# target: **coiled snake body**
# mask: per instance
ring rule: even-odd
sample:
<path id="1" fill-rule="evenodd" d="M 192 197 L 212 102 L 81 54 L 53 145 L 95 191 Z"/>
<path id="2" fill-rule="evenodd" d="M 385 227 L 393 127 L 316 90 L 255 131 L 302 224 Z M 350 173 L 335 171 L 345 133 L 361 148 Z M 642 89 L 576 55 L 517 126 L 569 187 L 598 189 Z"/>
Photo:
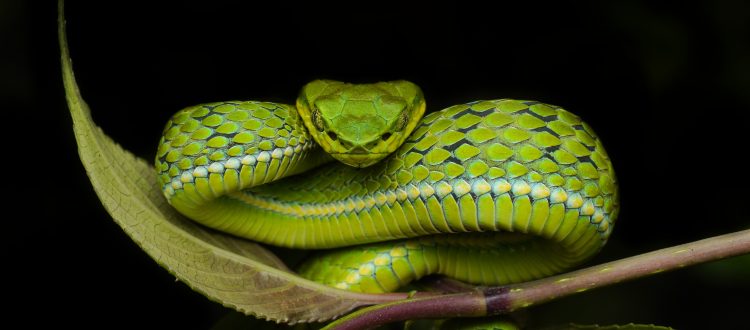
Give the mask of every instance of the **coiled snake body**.
<path id="1" fill-rule="evenodd" d="M 178 211 L 209 227 L 260 242 L 294 248 L 326 249 L 300 267 L 302 276 L 339 288 L 367 292 L 389 292 L 427 274 L 441 274 L 471 283 L 497 285 L 534 279 L 560 272 L 579 263 L 594 254 L 606 243 L 619 209 L 616 181 L 610 160 L 595 133 L 576 116 L 559 107 L 536 102 L 505 99 L 460 104 L 423 116 L 425 105 L 419 87 L 404 81 L 362 85 L 316 80 L 305 86 L 295 106 L 264 102 L 221 102 L 188 107 L 175 114 L 166 126 L 157 152 L 156 166 L 165 196 Z"/>

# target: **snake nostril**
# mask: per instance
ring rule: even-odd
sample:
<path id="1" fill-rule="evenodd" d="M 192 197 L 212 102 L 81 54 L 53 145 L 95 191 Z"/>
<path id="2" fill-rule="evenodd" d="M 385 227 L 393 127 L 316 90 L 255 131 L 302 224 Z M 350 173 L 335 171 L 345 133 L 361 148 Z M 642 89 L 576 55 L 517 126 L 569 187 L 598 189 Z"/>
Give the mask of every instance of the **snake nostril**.
<path id="1" fill-rule="evenodd" d="M 336 133 L 332 132 L 333 131 L 328 131 L 327 133 L 330 139 L 335 140 L 337 140 L 337 136 Z"/>
<path id="2" fill-rule="evenodd" d="M 354 147 L 354 144 L 349 141 L 348 141 L 344 139 L 340 139 L 339 142 L 339 143 L 342 147 L 346 149 L 350 149 Z"/>
<path id="3" fill-rule="evenodd" d="M 380 142 L 380 141 L 376 139 L 364 145 L 364 149 L 365 148 L 368 150 L 372 150 L 377 147 Z"/>
<path id="4" fill-rule="evenodd" d="M 391 133 L 389 132 L 387 132 L 385 133 L 381 136 L 382 141 L 383 140 L 384 141 L 388 140 L 391 136 Z"/>

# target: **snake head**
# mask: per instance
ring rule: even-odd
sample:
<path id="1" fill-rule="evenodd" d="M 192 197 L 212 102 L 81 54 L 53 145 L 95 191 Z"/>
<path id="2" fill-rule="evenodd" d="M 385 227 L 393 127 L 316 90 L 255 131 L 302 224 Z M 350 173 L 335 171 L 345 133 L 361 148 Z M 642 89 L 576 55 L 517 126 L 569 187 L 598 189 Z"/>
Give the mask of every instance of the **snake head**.
<path id="1" fill-rule="evenodd" d="M 348 165 L 356 167 L 366 167 L 376 163 L 397 149 L 412 132 L 424 114 L 426 105 L 420 88 L 411 82 L 403 81 L 380 82 L 373 84 L 352 84 L 328 80 L 316 80 L 305 85 L 297 100 L 297 109 L 305 125 L 315 141 L 327 152 L 336 159 Z"/>

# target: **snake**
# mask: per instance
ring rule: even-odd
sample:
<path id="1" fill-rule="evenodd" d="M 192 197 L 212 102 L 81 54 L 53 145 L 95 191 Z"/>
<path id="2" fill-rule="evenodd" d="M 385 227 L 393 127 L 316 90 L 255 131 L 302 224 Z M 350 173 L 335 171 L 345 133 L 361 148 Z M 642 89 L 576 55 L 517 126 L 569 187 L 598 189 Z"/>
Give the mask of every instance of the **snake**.
<path id="1" fill-rule="evenodd" d="M 189 106 L 179 111 L 167 122 L 156 153 L 155 166 L 164 196 L 176 211 L 207 227 L 264 244 L 316 251 L 296 269 L 302 277 L 339 289 L 372 293 L 397 291 L 428 275 L 440 275 L 476 285 L 501 285 L 532 280 L 559 273 L 581 264 L 594 255 L 607 243 L 619 210 L 618 186 L 612 164 L 597 134 L 578 116 L 560 107 L 535 101 L 511 99 L 478 100 L 427 113 L 425 97 L 418 85 L 404 80 L 364 84 L 317 79 L 303 86 L 294 105 L 259 101 L 225 101 Z"/>

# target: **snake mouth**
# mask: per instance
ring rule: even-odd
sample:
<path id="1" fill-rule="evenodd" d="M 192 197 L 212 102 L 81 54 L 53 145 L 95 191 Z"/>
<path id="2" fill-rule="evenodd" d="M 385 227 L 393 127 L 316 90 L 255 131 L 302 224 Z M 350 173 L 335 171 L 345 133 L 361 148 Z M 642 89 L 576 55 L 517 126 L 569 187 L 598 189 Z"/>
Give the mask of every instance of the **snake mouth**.
<path id="1" fill-rule="evenodd" d="M 389 154 L 387 153 L 369 153 L 365 154 L 353 153 L 331 153 L 331 156 L 343 163 L 355 167 L 362 168 L 370 166 L 378 162 L 383 158 Z"/>
<path id="2" fill-rule="evenodd" d="M 336 155 L 344 155 L 361 156 L 378 155 L 384 155 L 388 153 L 374 152 L 369 152 L 365 154 L 361 153 L 343 152 L 339 152 L 337 153 L 331 153 L 329 154 Z"/>

